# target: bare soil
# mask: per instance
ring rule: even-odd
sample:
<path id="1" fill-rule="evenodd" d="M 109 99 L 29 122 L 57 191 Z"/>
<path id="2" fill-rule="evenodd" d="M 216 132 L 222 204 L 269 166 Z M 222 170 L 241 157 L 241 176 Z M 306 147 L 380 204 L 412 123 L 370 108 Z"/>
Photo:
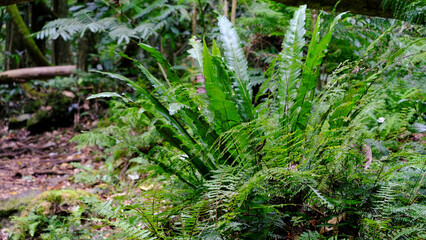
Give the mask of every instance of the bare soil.
<path id="1" fill-rule="evenodd" d="M 75 148 L 76 143 L 71 143 L 70 139 L 78 133 L 71 128 L 63 128 L 37 135 L 32 135 L 27 131 L 22 129 L 11 131 L 4 124 L 0 124 L 0 201 L 7 200 L 13 198 L 20 198 L 27 195 L 33 195 L 48 190 L 68 188 L 76 188 L 69 179 L 80 170 L 74 168 L 70 163 L 75 162 L 79 162 L 84 165 L 93 165 L 103 164 L 100 162 L 94 162 L 95 156 L 97 152 L 95 148 L 84 148 L 80 150 Z"/>

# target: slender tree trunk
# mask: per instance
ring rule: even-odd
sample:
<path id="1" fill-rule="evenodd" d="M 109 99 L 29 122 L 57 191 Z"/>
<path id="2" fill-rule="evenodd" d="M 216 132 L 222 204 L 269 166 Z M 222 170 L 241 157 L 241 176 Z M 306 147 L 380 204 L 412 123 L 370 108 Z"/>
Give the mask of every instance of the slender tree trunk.
<path id="1" fill-rule="evenodd" d="M 71 64 L 73 63 L 73 59 L 72 55 L 70 42 L 66 41 L 60 37 L 52 42 L 52 58 L 53 62 L 55 65 L 66 64 Z M 53 0 L 53 9 L 56 14 L 61 18 L 66 18 L 68 15 L 68 11 L 67 0 Z"/>
<path id="2" fill-rule="evenodd" d="M 8 50 L 13 54 L 18 53 L 16 54 L 24 55 L 19 57 L 19 65 L 12 59 L 7 64 L 7 70 L 14 68 L 25 67 L 30 66 L 26 60 L 24 53 L 27 53 L 33 62 L 38 66 L 49 66 L 50 64 L 37 45 L 33 38 L 30 37 L 30 32 L 16 5 L 8 5 L 6 9 L 13 23 L 14 24 L 10 23 L 11 30 L 11 34 L 7 40 Z M 37 99 L 44 97 L 46 94 L 39 92 L 35 90 L 27 83 L 20 83 L 19 86 L 30 98 Z M 16 50 L 21 47 L 26 50 L 21 52 Z"/>
<path id="3" fill-rule="evenodd" d="M 192 7 L 193 10 L 192 15 L 192 35 L 196 35 L 197 23 L 197 7 L 195 2 L 193 2 Z"/>
<path id="4" fill-rule="evenodd" d="M 25 47 L 28 52 L 31 59 L 39 66 L 49 66 L 50 64 L 49 62 L 40 50 L 35 42 L 33 38 L 30 37 L 30 32 L 19 12 L 19 11 L 16 5 L 10 5 L 6 7 L 6 8 L 14 24 L 17 29 L 17 31 L 22 39 Z"/>
<path id="5" fill-rule="evenodd" d="M 25 21 L 29 27 L 31 32 L 36 32 L 40 31 L 47 22 L 53 20 L 54 18 L 52 15 L 52 13 L 43 1 L 35 1 L 37 2 L 32 2 L 30 5 L 30 10 L 28 15 L 30 16 L 30 22 Z M 46 39 L 34 39 L 38 47 L 42 53 L 44 55 L 45 55 L 46 49 Z"/>
<path id="6" fill-rule="evenodd" d="M 228 17 L 228 11 L 229 7 L 228 0 L 224 0 L 224 6 L 223 4 L 224 11 L 224 15 L 227 19 Z"/>
<path id="7" fill-rule="evenodd" d="M 89 58 L 90 54 L 95 52 L 96 40 L 96 35 L 90 31 L 86 31 L 83 37 L 81 37 L 78 41 L 77 65 L 77 68 L 82 71 L 87 71 L 89 66 Z"/>
<path id="8" fill-rule="evenodd" d="M 232 0 L 231 15 L 231 21 L 233 24 L 234 26 L 235 24 L 236 10 L 237 4 L 237 0 Z"/>

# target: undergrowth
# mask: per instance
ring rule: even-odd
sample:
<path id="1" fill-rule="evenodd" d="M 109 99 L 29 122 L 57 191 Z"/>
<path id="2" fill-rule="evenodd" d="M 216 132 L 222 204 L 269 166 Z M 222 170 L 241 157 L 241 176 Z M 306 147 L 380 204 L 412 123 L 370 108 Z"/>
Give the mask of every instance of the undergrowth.
<path id="1" fill-rule="evenodd" d="M 110 92 L 94 95 L 89 98 L 114 97 L 108 125 L 74 138 L 81 144 L 95 144 L 104 148 L 110 153 L 106 164 L 109 174 L 131 186 L 120 185 L 127 197 L 102 201 L 92 197 L 83 199 L 85 203 L 91 206 L 95 214 L 90 220 L 121 229 L 116 238 L 141 239 L 282 239 L 290 238 L 311 239 L 425 239 L 425 152 L 424 148 L 425 98 L 422 88 L 398 88 L 392 85 L 404 82 L 405 66 L 410 61 L 415 72 L 424 67 L 424 59 L 417 57 L 424 54 L 425 39 L 399 39 L 399 50 L 384 52 L 375 63 L 369 56 L 395 27 L 400 27 L 397 22 L 368 45 L 359 60 L 342 62 L 333 72 L 322 90 L 316 88 L 322 64 L 335 27 L 344 14 L 339 14 L 325 28 L 321 28 L 321 13 L 318 18 L 309 43 L 305 41 L 306 6 L 302 6 L 295 13 L 285 34 L 281 53 L 272 61 L 258 92 L 253 91 L 253 82 L 239 38 L 231 23 L 225 17 L 219 17 L 218 24 L 221 35 L 218 42 L 195 39 L 190 40 L 191 49 L 189 53 L 198 65 L 197 83 L 183 82 L 168 61 L 154 48 L 143 44 L 138 45 L 159 62 L 164 70 L 164 79 L 157 79 L 141 62 L 131 59 L 142 73 L 136 82 L 116 73 L 97 72 L 125 82 L 135 91 L 122 94 Z M 149 188 L 138 177 L 152 175 L 160 177 L 161 181 Z M 419 137 L 414 141 L 409 141 L 410 136 Z"/>

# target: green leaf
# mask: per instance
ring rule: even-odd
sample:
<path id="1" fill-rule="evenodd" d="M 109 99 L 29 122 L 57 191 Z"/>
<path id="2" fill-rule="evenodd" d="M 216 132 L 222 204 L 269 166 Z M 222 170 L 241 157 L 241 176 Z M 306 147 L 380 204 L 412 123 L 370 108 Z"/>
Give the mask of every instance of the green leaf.
<path id="1" fill-rule="evenodd" d="M 412 132 L 415 133 L 421 133 L 426 132 L 426 125 L 418 123 L 414 123 L 414 124 L 408 126 L 407 129 Z"/>
<path id="2" fill-rule="evenodd" d="M 202 68 L 203 64 L 203 47 L 200 40 L 195 36 L 193 36 L 189 41 L 190 46 L 192 46 L 192 49 L 188 50 L 188 52 L 192 58 L 193 58 L 197 61 L 199 66 Z"/>
<path id="3" fill-rule="evenodd" d="M 122 96 L 117 93 L 113 92 L 104 92 L 102 93 L 94 94 L 86 98 L 86 100 L 89 100 L 97 98 L 102 98 L 111 97 L 115 98 L 116 97 L 123 99 L 126 103 L 130 100 Z"/>
<path id="4" fill-rule="evenodd" d="M 212 55 L 215 56 L 221 57 L 220 49 L 218 47 L 215 40 L 213 38 L 212 43 Z"/>
<path id="5" fill-rule="evenodd" d="M 193 145 L 190 146 L 195 146 L 197 145 L 196 141 L 192 138 L 186 130 L 179 122 L 176 118 L 169 113 L 168 109 L 161 104 L 161 102 L 136 83 L 129 79 L 125 77 L 118 74 L 106 72 L 94 71 L 93 72 L 100 73 L 126 82 L 148 100 L 153 104 L 157 112 L 161 114 L 166 120 L 170 122 L 171 126 L 179 132 L 183 136 Z M 183 144 L 181 140 L 175 137 L 173 133 L 162 126 L 156 125 L 159 129 L 160 133 L 169 141 L 178 148 L 185 152 L 189 157 L 195 166 L 203 176 L 208 176 L 210 171 L 209 167 L 207 167 L 201 159 L 193 154 L 191 149 Z M 151 119 L 154 117 L 147 116 Z"/>
<path id="6" fill-rule="evenodd" d="M 389 32 L 393 30 L 395 27 L 396 26 L 392 26 L 390 27 L 377 38 L 368 46 L 362 57 L 362 59 L 372 50 L 383 37 L 387 36 Z"/>
<path id="7" fill-rule="evenodd" d="M 177 75 L 175 71 L 173 70 L 171 65 L 165 57 L 158 51 L 154 48 L 150 46 L 145 44 L 139 43 L 138 45 L 146 51 L 151 54 L 152 57 L 165 69 L 167 76 L 168 80 L 172 83 L 180 82 L 180 80 Z"/>
<path id="8" fill-rule="evenodd" d="M 309 46 L 305 64 L 301 67 L 303 68 L 301 82 L 297 92 L 296 100 L 295 104 L 291 107 L 290 111 L 290 115 L 296 117 L 296 119 L 291 119 L 288 121 L 292 122 L 302 129 L 305 129 L 307 121 L 304 121 L 309 117 L 309 113 L 311 109 L 311 104 L 306 104 L 305 102 L 313 100 L 317 79 L 319 75 L 320 71 L 320 66 L 325 55 L 326 54 L 328 45 L 331 40 L 332 35 L 334 28 L 338 22 L 345 12 L 337 15 L 329 26 L 327 31 L 323 38 L 317 43 L 317 39 L 319 36 L 319 26 L 320 16 L 318 16 L 317 23 L 313 33 L 313 36 Z M 291 124 L 292 130 L 295 130 L 293 125 Z M 299 114 L 293 114 L 296 110 Z"/>
<path id="9" fill-rule="evenodd" d="M 247 68 L 248 68 L 246 59 L 243 51 L 241 47 L 241 43 L 237 33 L 232 24 L 226 17 L 220 16 L 218 19 L 218 23 L 221 34 L 221 39 L 223 43 L 223 48 L 225 49 L 224 54 L 226 61 L 226 63 L 236 76 L 231 76 L 232 85 L 235 95 L 234 97 L 238 107 L 238 111 L 242 120 L 246 122 L 253 118 L 253 114 L 252 112 L 253 108 L 252 101 L 252 88 L 251 83 L 248 76 Z"/>
<path id="10" fill-rule="evenodd" d="M 279 58 L 279 72 L 278 95 L 278 104 L 279 122 L 286 126 L 284 119 L 288 117 L 288 110 L 292 107 L 297 84 L 301 73 L 303 51 L 302 49 L 305 44 L 304 34 L 305 36 L 306 31 L 304 27 L 305 23 L 305 18 L 306 5 L 302 5 L 294 14 L 294 16 L 286 33 L 282 45 L 283 50 L 281 52 Z"/>
<path id="11" fill-rule="evenodd" d="M 37 230 L 37 226 L 41 223 L 38 221 L 30 224 L 29 225 L 29 233 L 31 237 L 35 237 L 34 236 Z"/>
<path id="12" fill-rule="evenodd" d="M 204 59 L 204 63 L 203 67 L 205 76 L 205 85 L 209 101 L 209 107 L 211 111 L 215 113 L 215 121 L 219 126 L 221 132 L 227 131 L 232 127 L 241 122 L 240 116 L 238 114 L 237 108 L 232 96 L 232 89 L 231 85 L 229 81 L 229 77 L 226 71 L 219 58 L 210 56 L 206 43 L 204 41 L 203 55 Z"/>
<path id="13" fill-rule="evenodd" d="M 413 45 L 417 43 L 422 41 L 424 39 L 418 39 L 411 42 L 404 47 L 399 49 L 396 53 L 392 54 L 387 60 L 387 63 L 385 68 L 389 67 L 394 61 L 395 59 L 396 58 L 401 55 L 404 51 Z"/>
<path id="14" fill-rule="evenodd" d="M 156 91 L 161 93 L 166 86 L 166 84 L 155 77 L 138 61 L 132 58 L 131 58 L 125 54 L 120 52 L 117 53 L 124 58 L 131 60 L 141 71 L 145 76 L 147 79 L 153 86 L 156 90 Z"/>

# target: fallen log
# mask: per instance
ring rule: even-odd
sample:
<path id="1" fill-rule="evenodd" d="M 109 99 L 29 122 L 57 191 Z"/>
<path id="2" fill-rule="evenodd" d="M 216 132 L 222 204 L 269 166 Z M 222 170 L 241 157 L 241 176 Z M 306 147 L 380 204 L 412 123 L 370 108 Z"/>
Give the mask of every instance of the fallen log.
<path id="1" fill-rule="evenodd" d="M 40 67 L 24 68 L 11 70 L 0 73 L 0 84 L 15 82 L 16 83 L 23 83 L 32 80 L 39 79 L 37 80 L 49 79 L 53 78 L 57 76 L 69 76 L 73 74 L 76 70 L 76 65 L 67 65 L 65 66 L 58 66 Z"/>

